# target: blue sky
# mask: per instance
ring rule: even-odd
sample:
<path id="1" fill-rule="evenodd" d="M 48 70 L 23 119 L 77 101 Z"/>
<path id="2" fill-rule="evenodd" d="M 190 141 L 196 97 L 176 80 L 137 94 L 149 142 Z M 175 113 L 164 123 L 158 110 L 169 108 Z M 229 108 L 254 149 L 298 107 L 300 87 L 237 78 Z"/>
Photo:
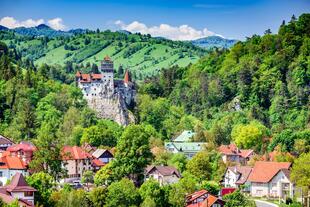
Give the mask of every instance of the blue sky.
<path id="1" fill-rule="evenodd" d="M 126 29 L 135 32 L 140 30 L 143 33 L 150 33 L 155 36 L 165 36 L 172 39 L 193 39 L 204 36 L 217 34 L 229 38 L 243 39 L 254 34 L 262 34 L 268 27 L 275 33 L 283 20 L 289 21 L 290 17 L 294 14 L 298 16 L 303 13 L 310 12 L 310 0 L 213 0 L 136 0 L 122 0 L 116 1 L 108 0 L 104 1 L 94 0 L 0 0 L 0 23 L 8 25 L 12 27 L 19 26 L 31 26 L 43 22 L 57 29 L 85 28 L 94 29 L 98 28 L 103 29 Z"/>

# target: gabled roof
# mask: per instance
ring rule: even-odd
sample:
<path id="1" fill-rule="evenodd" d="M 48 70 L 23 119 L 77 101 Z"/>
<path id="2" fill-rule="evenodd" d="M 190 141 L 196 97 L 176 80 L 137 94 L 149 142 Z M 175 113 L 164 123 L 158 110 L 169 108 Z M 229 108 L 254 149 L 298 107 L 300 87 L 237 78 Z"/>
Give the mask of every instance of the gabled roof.
<path id="1" fill-rule="evenodd" d="M 289 162 L 273 162 L 257 161 L 254 166 L 252 171 L 248 179 L 251 182 L 253 182 L 268 183 L 280 170 L 285 169 L 290 169 L 291 165 L 291 163 Z"/>
<path id="2" fill-rule="evenodd" d="M 24 176 L 21 173 L 17 172 L 13 177 L 9 185 L 5 186 L 4 188 L 9 192 L 33 192 L 38 191 L 32 187 L 29 186 L 25 180 Z"/>
<path id="3" fill-rule="evenodd" d="M 228 169 L 239 174 L 239 178 L 238 179 L 235 183 L 239 185 L 244 184 L 247 180 L 252 170 L 252 167 L 246 166 L 231 166 L 233 167 L 228 167 Z"/>
<path id="4" fill-rule="evenodd" d="M 197 191 L 193 193 L 188 195 L 187 197 L 186 195 L 186 201 L 187 203 L 193 201 L 198 198 L 206 194 L 208 194 L 208 191 L 206 190 L 199 190 L 201 191 Z"/>
<path id="5" fill-rule="evenodd" d="M 153 172 L 155 170 L 157 170 L 161 175 L 165 176 L 169 176 L 174 174 L 180 178 L 181 176 L 179 172 L 175 167 L 169 166 L 155 166 L 151 165 L 147 167 L 145 171 L 145 174 L 149 174 Z"/>
<path id="6" fill-rule="evenodd" d="M 12 141 L 8 138 L 2 135 L 0 135 L 0 145 L 10 145 L 14 144 L 13 141 Z"/>
<path id="7" fill-rule="evenodd" d="M 92 156 L 87 152 L 80 147 L 76 146 L 64 146 L 62 152 L 62 159 L 65 160 L 78 160 L 92 158 Z"/>
<path id="8" fill-rule="evenodd" d="M 190 142 L 192 137 L 197 133 L 188 130 L 184 130 L 180 135 L 173 140 L 175 142 Z"/>
<path id="9" fill-rule="evenodd" d="M 219 151 L 221 154 L 228 155 L 233 155 L 240 156 L 244 158 L 246 158 L 250 156 L 253 152 L 254 151 L 250 149 L 246 150 L 240 149 L 242 150 L 238 149 L 238 148 L 235 144 L 231 143 L 233 144 L 226 145 L 222 145 L 219 147 Z"/>
<path id="10" fill-rule="evenodd" d="M 211 207 L 213 204 L 218 203 L 222 205 L 223 206 L 225 202 L 217 197 L 207 192 L 209 191 L 206 190 L 202 190 L 195 192 L 186 197 L 186 202 L 189 203 L 202 196 L 206 194 L 207 194 L 207 196 L 204 201 L 197 203 L 192 203 L 186 206 L 187 207 Z"/>
<path id="11" fill-rule="evenodd" d="M 110 153 L 113 157 L 113 155 L 109 150 L 105 149 L 96 149 L 98 150 L 94 150 L 96 151 L 92 153 L 93 156 L 97 158 L 102 157 L 100 156 L 106 152 Z"/>
<path id="12" fill-rule="evenodd" d="M 7 151 L 13 152 L 22 151 L 28 151 L 33 152 L 37 149 L 36 148 L 32 143 L 24 141 L 20 142 L 19 144 L 15 144 L 7 148 Z"/>
<path id="13" fill-rule="evenodd" d="M 1 157 L 0 160 L 0 169 L 14 169 L 25 170 L 26 168 L 26 167 L 23 161 L 18 157 L 6 155 L 6 156 Z"/>
<path id="14" fill-rule="evenodd" d="M 106 165 L 106 164 L 101 161 L 98 159 L 93 159 L 92 162 L 92 166 L 97 167 L 102 167 Z"/>

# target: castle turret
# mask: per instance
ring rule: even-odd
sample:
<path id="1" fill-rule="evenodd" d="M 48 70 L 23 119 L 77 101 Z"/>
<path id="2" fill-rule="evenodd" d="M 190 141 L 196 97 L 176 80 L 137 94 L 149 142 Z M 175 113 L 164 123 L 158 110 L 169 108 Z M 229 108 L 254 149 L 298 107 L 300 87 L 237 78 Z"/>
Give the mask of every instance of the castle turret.
<path id="1" fill-rule="evenodd" d="M 123 79 L 125 86 L 127 86 L 130 81 L 131 83 L 131 79 L 128 69 L 126 69 L 124 77 L 124 81 Z"/>
<path id="2" fill-rule="evenodd" d="M 109 56 L 106 56 L 102 62 L 101 60 L 101 64 L 100 71 L 102 75 L 103 86 L 104 85 L 106 85 L 110 90 L 114 91 L 114 67 L 113 62 L 110 58 Z"/>

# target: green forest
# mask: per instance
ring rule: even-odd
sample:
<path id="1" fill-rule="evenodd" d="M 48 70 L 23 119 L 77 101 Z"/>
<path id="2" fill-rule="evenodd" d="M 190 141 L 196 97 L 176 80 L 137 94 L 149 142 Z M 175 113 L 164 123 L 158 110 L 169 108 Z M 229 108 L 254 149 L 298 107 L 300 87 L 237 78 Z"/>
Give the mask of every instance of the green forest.
<path id="1" fill-rule="evenodd" d="M 44 38 L 35 38 L 22 36 L 6 31 L 0 32 L 0 99 L 0 133 L 16 141 L 29 140 L 38 148 L 30 165 L 33 174 L 27 177 L 27 182 L 39 190 L 35 195 L 38 206 L 107 206 L 184 207 L 186 194 L 205 188 L 216 195 L 220 189 L 219 183 L 226 168 L 217 150 L 217 146 L 234 142 L 239 147 L 245 149 L 254 149 L 258 159 L 267 153 L 275 150 L 282 154 L 276 161 L 295 161 L 294 170 L 291 175 L 298 185 L 309 189 L 309 176 L 299 174 L 304 169 L 310 170 L 303 163 L 309 159 L 310 143 L 310 14 L 304 14 L 297 18 L 294 15 L 288 23 L 282 22 L 276 35 L 267 30 L 263 36 L 255 35 L 237 43 L 231 49 L 222 49 L 218 48 L 208 51 L 196 47 L 190 44 L 157 39 L 146 35 L 105 32 L 91 32 L 70 37 Z M 111 121 L 97 118 L 95 112 L 88 107 L 79 88 L 75 85 L 73 75 L 77 69 L 93 70 L 92 64 L 98 62 L 102 56 L 106 54 L 131 68 L 138 82 L 137 104 L 132 110 L 136 118 L 136 124 L 123 127 Z M 65 186 L 60 190 L 55 187 L 57 182 L 65 173 L 61 167 L 60 152 L 64 145 L 81 145 L 85 143 L 115 150 L 115 159 L 97 172 L 84 175 L 82 180 L 91 180 L 96 186 L 92 191 L 74 190 L 69 186 Z M 163 144 L 184 130 L 195 130 L 194 141 L 208 142 L 207 149 L 196 154 L 194 158 L 188 161 L 184 155 L 163 152 Z M 175 166 L 182 173 L 182 177 L 178 183 L 162 187 L 152 179 L 142 184 L 144 168 L 150 164 Z M 255 205 L 238 191 L 223 198 L 228 206 L 250 207 Z M 155 147 L 160 153 L 150 152 Z"/>

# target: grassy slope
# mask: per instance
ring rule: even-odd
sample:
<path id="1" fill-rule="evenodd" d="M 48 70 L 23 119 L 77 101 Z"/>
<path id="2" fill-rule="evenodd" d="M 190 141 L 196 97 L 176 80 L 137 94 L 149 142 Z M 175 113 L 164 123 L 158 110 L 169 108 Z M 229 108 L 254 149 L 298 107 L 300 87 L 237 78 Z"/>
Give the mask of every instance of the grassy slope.
<path id="1" fill-rule="evenodd" d="M 156 74 L 161 68 L 166 68 L 176 64 L 180 66 L 186 66 L 197 61 L 201 55 L 205 55 L 207 52 L 195 47 L 188 47 L 183 43 L 176 43 L 164 40 L 159 42 L 152 38 L 145 39 L 146 37 L 135 35 L 129 35 L 124 38 L 124 36 L 116 33 L 93 33 L 76 36 L 69 39 L 59 40 L 61 39 L 51 39 L 48 41 L 46 46 L 43 46 L 42 41 L 37 39 L 19 41 L 17 48 L 23 51 L 29 58 L 34 60 L 36 65 L 40 65 L 44 63 L 49 64 L 57 64 L 64 65 L 67 61 L 71 61 L 74 63 L 83 63 L 84 65 L 87 63 L 99 65 L 104 56 L 109 55 L 114 61 L 116 70 L 120 65 L 138 73 L 143 77 Z M 130 49 L 141 46 L 142 47 L 126 56 L 126 54 Z M 75 47 L 71 50 L 65 50 L 64 44 Z M 85 39 L 90 38 L 90 43 L 85 46 Z M 135 42 L 131 40 L 135 38 Z M 5 42 L 9 42 L 8 40 L 4 40 Z"/>

